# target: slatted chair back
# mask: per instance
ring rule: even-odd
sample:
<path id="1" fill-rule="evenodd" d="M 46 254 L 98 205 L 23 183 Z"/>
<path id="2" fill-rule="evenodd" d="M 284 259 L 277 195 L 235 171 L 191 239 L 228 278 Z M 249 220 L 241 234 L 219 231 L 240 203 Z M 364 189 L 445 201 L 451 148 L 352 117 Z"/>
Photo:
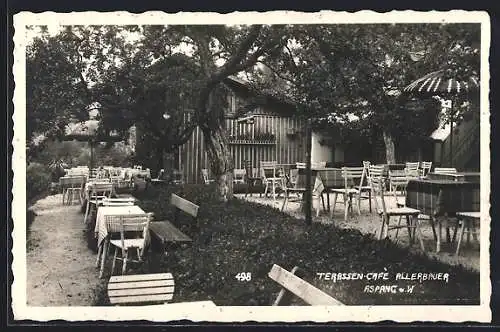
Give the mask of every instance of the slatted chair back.
<path id="1" fill-rule="evenodd" d="M 110 197 L 113 189 L 113 185 L 110 181 L 109 183 L 96 183 L 92 184 L 92 186 L 90 190 L 90 195 L 89 195 L 91 199 L 94 198 L 101 196 Z"/>
<path id="2" fill-rule="evenodd" d="M 406 191 L 406 189 L 409 179 L 404 171 L 402 172 L 399 170 L 389 170 L 389 181 L 391 188 L 391 190 L 395 198 L 397 203 L 399 203 L 398 200 L 397 193 L 398 189 L 403 195 Z"/>
<path id="3" fill-rule="evenodd" d="M 299 169 L 305 169 L 306 167 L 306 163 L 302 162 L 296 162 L 296 168 Z"/>
<path id="4" fill-rule="evenodd" d="M 183 172 L 180 170 L 173 170 L 172 173 L 172 183 L 175 184 L 180 185 L 184 183 L 184 179 Z"/>
<path id="5" fill-rule="evenodd" d="M 65 177 L 61 177 L 60 180 L 60 186 L 66 189 L 69 188 L 82 188 L 86 180 L 85 176 L 67 176 Z"/>
<path id="6" fill-rule="evenodd" d="M 122 248 L 125 248 L 125 239 L 132 238 L 138 238 L 142 239 L 143 243 L 142 248 L 145 248 L 145 245 L 148 240 L 149 232 L 149 224 L 152 219 L 152 213 L 147 214 L 133 215 L 123 215 L 119 217 L 120 223 L 120 236 Z M 131 232 L 137 235 L 134 237 L 129 237 Z"/>
<path id="7" fill-rule="evenodd" d="M 424 161 L 421 164 L 421 168 L 422 172 L 421 174 L 422 176 L 426 176 L 430 171 L 432 167 L 432 162 L 428 162 Z"/>
<path id="8" fill-rule="evenodd" d="M 406 162 L 405 166 L 406 176 L 410 177 L 414 177 L 414 178 L 419 176 L 419 162 Z"/>
<path id="9" fill-rule="evenodd" d="M 252 161 L 250 160 L 246 160 L 243 162 L 244 166 L 245 172 L 247 178 L 252 178 L 254 177 Z"/>
<path id="10" fill-rule="evenodd" d="M 346 192 L 349 188 L 356 187 L 356 183 L 360 183 L 360 182 L 363 177 L 364 171 L 364 167 L 343 167 L 342 170 L 342 176 L 344 179 L 344 184 Z"/>
<path id="11" fill-rule="evenodd" d="M 375 207 L 378 213 L 384 215 L 384 218 L 387 214 L 386 210 L 387 211 L 384 192 L 385 193 L 386 180 L 382 174 L 376 176 L 372 171 L 371 178 L 371 186 L 373 195 L 375 199 Z"/>
<path id="12" fill-rule="evenodd" d="M 277 176 L 276 172 L 277 162 L 275 161 L 262 161 L 260 162 L 261 170 L 261 175 L 264 179 L 269 178 L 274 178 Z"/>
<path id="13" fill-rule="evenodd" d="M 435 168 L 434 171 L 434 173 L 439 174 L 455 174 L 457 173 L 457 169 L 455 168 Z"/>
<path id="14" fill-rule="evenodd" d="M 370 187 L 371 185 L 371 179 L 374 177 L 378 177 L 382 176 L 383 178 L 385 171 L 385 165 L 370 165 L 369 167 L 369 171 Z"/>
<path id="15" fill-rule="evenodd" d="M 209 174 L 208 169 L 203 168 L 201 171 L 203 180 L 205 184 L 209 184 L 214 181 L 209 178 Z"/>
<path id="16" fill-rule="evenodd" d="M 233 182 L 238 183 L 245 183 L 245 179 L 246 171 L 245 169 L 234 169 L 233 174 Z"/>
<path id="17" fill-rule="evenodd" d="M 298 178 L 299 174 L 298 169 L 291 169 L 290 172 L 289 179 L 290 183 L 294 185 L 294 187 L 297 183 Z"/>

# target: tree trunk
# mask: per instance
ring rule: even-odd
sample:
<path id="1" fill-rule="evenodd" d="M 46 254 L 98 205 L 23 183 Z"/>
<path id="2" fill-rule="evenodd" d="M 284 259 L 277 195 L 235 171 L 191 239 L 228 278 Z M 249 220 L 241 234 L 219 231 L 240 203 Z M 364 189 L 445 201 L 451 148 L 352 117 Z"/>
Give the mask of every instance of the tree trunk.
<path id="1" fill-rule="evenodd" d="M 228 146 L 224 128 L 223 128 L 221 123 L 218 123 L 215 128 L 202 127 L 202 130 L 209 160 L 211 165 L 211 170 L 216 180 L 217 186 L 217 192 L 221 201 L 227 201 L 233 198 L 233 173 L 234 167 L 232 158 Z"/>
<path id="2" fill-rule="evenodd" d="M 386 162 L 389 164 L 394 164 L 395 162 L 395 148 L 393 139 L 391 135 L 391 134 L 384 130 L 383 135 L 385 145 L 386 155 Z"/>

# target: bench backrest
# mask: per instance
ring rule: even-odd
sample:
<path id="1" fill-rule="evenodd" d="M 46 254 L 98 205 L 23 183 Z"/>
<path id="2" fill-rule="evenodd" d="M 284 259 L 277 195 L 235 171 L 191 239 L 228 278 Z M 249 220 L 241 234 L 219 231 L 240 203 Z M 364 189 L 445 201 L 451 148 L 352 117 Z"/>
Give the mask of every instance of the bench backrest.
<path id="1" fill-rule="evenodd" d="M 278 265 L 274 264 L 268 276 L 283 287 L 303 300 L 310 305 L 344 305 L 342 303 L 292 273 L 284 269 Z"/>
<path id="2" fill-rule="evenodd" d="M 199 206 L 175 194 L 171 194 L 170 204 L 172 205 L 195 218 L 197 217 Z"/>

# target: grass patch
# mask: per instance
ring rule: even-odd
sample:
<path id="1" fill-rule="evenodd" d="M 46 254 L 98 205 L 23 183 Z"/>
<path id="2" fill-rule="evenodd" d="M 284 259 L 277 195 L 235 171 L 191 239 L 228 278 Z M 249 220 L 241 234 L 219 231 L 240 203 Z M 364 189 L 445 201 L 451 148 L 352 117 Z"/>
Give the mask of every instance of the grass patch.
<path id="1" fill-rule="evenodd" d="M 304 221 L 292 217 L 276 209 L 237 199 L 224 203 L 214 201 L 213 187 L 201 186 L 168 187 L 151 188 L 136 197 L 140 199 L 139 205 L 147 212 L 154 212 L 157 220 L 167 218 L 193 239 L 192 245 L 168 248 L 168 253 L 151 253 L 145 263 L 138 267 L 131 266 L 131 273 L 149 273 L 172 272 L 176 282 L 174 302 L 212 300 L 218 305 L 270 305 L 281 288 L 267 276 L 274 263 L 290 270 L 297 264 L 305 274 L 305 279 L 344 303 L 350 305 L 427 304 L 449 304 L 466 305 L 479 304 L 479 273 L 467 270 L 460 266 L 451 266 L 399 247 L 388 240 L 378 241 L 371 235 L 363 234 L 357 230 L 341 229 L 329 225 L 315 224 L 306 227 Z M 173 220 L 173 210 L 168 204 L 170 195 L 174 192 L 199 205 L 199 228 L 194 228 L 190 217 L 182 217 L 178 220 Z M 321 272 L 359 273 L 388 272 L 391 280 L 368 281 L 364 280 L 334 282 L 321 280 L 316 275 Z M 394 281 L 395 273 L 449 273 L 449 281 Z M 400 287 L 415 286 L 411 294 L 397 292 L 381 294 L 363 292 L 366 284 L 375 285 L 396 285 Z M 250 272 L 253 278 L 248 282 L 239 282 L 235 277 L 238 272 Z M 97 304 L 106 305 L 106 296 L 101 296 Z"/>

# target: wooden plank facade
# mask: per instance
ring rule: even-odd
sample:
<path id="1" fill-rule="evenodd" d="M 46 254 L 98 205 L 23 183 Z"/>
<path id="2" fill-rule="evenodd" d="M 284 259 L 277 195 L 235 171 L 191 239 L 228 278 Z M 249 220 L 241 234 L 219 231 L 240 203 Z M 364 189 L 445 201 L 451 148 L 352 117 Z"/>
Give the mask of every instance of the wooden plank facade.
<path id="1" fill-rule="evenodd" d="M 271 161 L 275 160 L 279 163 L 288 164 L 304 161 L 306 141 L 303 132 L 304 123 L 301 119 L 276 115 L 271 112 L 259 110 L 253 113 L 254 117 L 253 123 L 240 122 L 232 118 L 226 118 L 226 130 L 230 143 L 230 150 L 232 154 L 235 168 L 243 168 L 244 160 L 251 160 L 254 167 L 259 167 L 260 161 Z M 196 127 L 190 140 L 179 149 L 179 168 L 183 171 L 185 183 L 202 183 L 201 169 L 205 168 L 210 169 L 208 157 L 204 145 L 203 135 L 200 129 Z M 185 114 L 187 121 L 190 115 Z"/>

